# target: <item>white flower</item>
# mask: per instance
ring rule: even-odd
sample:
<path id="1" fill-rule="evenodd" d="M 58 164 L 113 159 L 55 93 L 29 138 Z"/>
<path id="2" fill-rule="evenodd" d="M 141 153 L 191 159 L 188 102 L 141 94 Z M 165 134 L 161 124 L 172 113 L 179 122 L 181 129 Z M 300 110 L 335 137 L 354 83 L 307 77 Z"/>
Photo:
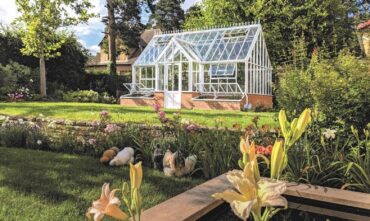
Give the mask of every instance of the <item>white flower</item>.
<path id="1" fill-rule="evenodd" d="M 51 121 L 48 125 L 47 127 L 50 128 L 54 129 L 55 127 L 56 129 L 56 122 L 55 121 Z"/>
<path id="2" fill-rule="evenodd" d="M 193 122 L 189 119 L 184 118 L 182 119 L 181 120 L 181 124 L 183 124 L 187 125 Z"/>
<path id="3" fill-rule="evenodd" d="M 324 131 L 323 133 L 326 139 L 335 139 L 335 135 L 336 137 L 335 133 L 338 131 L 330 129 L 325 129 L 325 133 Z"/>
<path id="4" fill-rule="evenodd" d="M 18 119 L 18 123 L 22 125 L 24 124 L 24 120 L 22 119 Z"/>
<path id="5" fill-rule="evenodd" d="M 6 116 L 0 115 L 0 120 L 5 120 L 6 118 Z"/>
<path id="6" fill-rule="evenodd" d="M 44 115 L 40 113 L 39 116 L 41 118 L 45 117 L 44 116 Z"/>
<path id="7" fill-rule="evenodd" d="M 39 145 L 43 144 L 42 143 L 42 141 L 41 140 L 37 140 L 36 144 L 37 143 Z"/>

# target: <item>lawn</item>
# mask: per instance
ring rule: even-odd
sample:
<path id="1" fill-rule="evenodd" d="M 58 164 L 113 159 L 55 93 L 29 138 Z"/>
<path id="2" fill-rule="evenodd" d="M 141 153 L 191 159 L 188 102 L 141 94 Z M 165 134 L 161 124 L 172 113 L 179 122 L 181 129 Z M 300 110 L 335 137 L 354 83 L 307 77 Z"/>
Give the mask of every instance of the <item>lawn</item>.
<path id="1" fill-rule="evenodd" d="M 138 122 L 150 124 L 158 124 L 159 122 L 156 115 L 151 107 L 125 107 L 118 105 L 87 103 L 46 102 L 20 102 L 18 103 L 0 103 L 0 114 L 15 115 L 20 115 L 28 117 L 35 117 L 42 113 L 46 117 L 72 120 L 85 121 L 99 120 L 99 113 L 103 110 L 107 110 L 111 113 L 113 122 Z M 243 126 L 250 124 L 255 116 L 259 116 L 259 124 L 277 125 L 276 117 L 276 113 L 272 112 L 265 112 L 261 113 L 251 112 L 229 111 L 211 110 L 213 111 L 189 110 L 182 110 L 180 111 L 182 118 L 191 119 L 198 124 L 211 127 L 215 126 L 215 119 L 221 118 L 226 126 L 230 127 L 235 123 L 239 123 Z M 174 113 L 179 112 L 179 110 L 164 110 L 169 117 Z"/>
<path id="2" fill-rule="evenodd" d="M 112 168 L 101 165 L 97 159 L 79 156 L 21 149 L 0 147 L 1 156 L 0 161 L 0 220 L 14 221 L 23 220 L 31 221 L 74 220 L 84 220 L 86 209 L 90 206 L 92 201 L 99 198 L 101 187 L 104 182 L 110 182 L 113 188 L 121 188 L 121 182 L 129 180 L 129 172 L 128 167 L 120 168 Z M 164 177 L 160 171 L 144 168 L 144 176 L 142 189 L 144 200 L 144 207 L 149 208 L 200 183 L 204 180 L 199 179 L 181 178 L 172 178 Z"/>

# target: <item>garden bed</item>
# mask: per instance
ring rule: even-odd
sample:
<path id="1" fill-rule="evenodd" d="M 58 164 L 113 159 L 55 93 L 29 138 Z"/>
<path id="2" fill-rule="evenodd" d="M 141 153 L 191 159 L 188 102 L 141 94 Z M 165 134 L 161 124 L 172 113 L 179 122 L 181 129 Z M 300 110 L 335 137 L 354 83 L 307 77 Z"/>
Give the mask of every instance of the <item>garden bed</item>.
<path id="1" fill-rule="evenodd" d="M 79 103 L 57 102 L 30 102 L 8 103 L 0 103 L 0 114 L 9 115 L 15 115 L 32 118 L 33 117 L 37 117 L 41 114 L 46 118 L 57 119 L 61 119 L 73 121 L 99 121 L 99 114 L 102 110 L 106 110 L 110 112 L 112 117 L 111 121 L 115 123 L 123 123 L 132 122 L 150 124 L 150 125 L 159 124 L 157 117 L 153 112 L 153 107 L 125 107 L 118 105 L 101 104 L 91 103 Z M 215 127 L 215 120 L 222 118 L 225 126 L 230 127 L 236 123 L 240 123 L 242 127 L 251 124 L 254 117 L 258 116 L 261 125 L 266 124 L 273 126 L 277 126 L 276 117 L 275 119 L 276 113 L 272 112 L 265 112 L 261 113 L 253 112 L 243 112 L 227 111 L 209 110 L 205 111 L 199 110 L 180 110 L 181 114 L 183 118 L 191 119 L 195 122 L 203 126 L 211 127 Z M 172 115 L 179 112 L 179 110 L 165 110 L 168 115 Z"/>
<path id="2" fill-rule="evenodd" d="M 121 188 L 123 181 L 129 181 L 129 171 L 128 167 L 111 168 L 103 165 L 95 158 L 64 154 L 49 153 L 49 152 L 0 147 L 0 151 L 2 154 L 0 162 L 0 220 L 23 220 L 26 216 L 28 221 L 77 220 L 83 220 L 85 215 L 86 209 L 90 206 L 92 201 L 97 199 L 100 195 L 101 187 L 104 182 L 110 182 L 113 188 Z M 182 179 L 165 177 L 162 172 L 147 168 L 144 168 L 144 176 L 142 190 L 144 201 L 144 208 L 149 208 L 190 188 L 202 182 L 202 179 L 180 178 Z"/>

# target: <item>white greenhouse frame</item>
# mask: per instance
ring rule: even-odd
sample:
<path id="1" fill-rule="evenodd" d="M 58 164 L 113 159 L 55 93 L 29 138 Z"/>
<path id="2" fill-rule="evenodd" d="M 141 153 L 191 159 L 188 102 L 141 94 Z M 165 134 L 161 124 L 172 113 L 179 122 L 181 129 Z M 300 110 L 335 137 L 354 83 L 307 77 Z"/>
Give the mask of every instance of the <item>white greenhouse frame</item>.
<path id="1" fill-rule="evenodd" d="M 238 94 L 244 97 L 250 94 L 263 95 L 272 95 L 272 90 L 271 86 L 272 78 L 272 68 L 262 31 L 262 26 L 258 23 L 251 24 L 243 24 L 230 27 L 221 27 L 204 30 L 164 33 L 157 33 L 152 39 L 133 65 L 132 72 L 132 83 L 124 85 L 129 89 L 131 95 L 136 93 L 148 95 L 149 92 L 167 92 L 170 96 L 171 92 L 198 92 L 201 94 L 211 95 L 216 99 L 220 97 L 234 96 Z"/>

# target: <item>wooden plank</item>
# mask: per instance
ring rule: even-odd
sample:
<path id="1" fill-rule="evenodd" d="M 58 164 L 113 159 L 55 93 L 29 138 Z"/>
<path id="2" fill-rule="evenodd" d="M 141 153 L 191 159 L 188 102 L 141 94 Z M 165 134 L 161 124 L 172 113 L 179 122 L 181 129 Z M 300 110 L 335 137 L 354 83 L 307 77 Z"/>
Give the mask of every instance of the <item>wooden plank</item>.
<path id="1" fill-rule="evenodd" d="M 214 199 L 211 195 L 217 192 L 221 192 L 231 187 L 227 180 L 225 175 L 221 175 L 187 191 L 172 198 L 147 210 L 143 212 L 141 219 L 143 221 L 180 221 L 182 220 L 187 221 L 196 220 L 203 216 L 209 212 L 223 203 L 223 201 Z"/>
<path id="2" fill-rule="evenodd" d="M 330 209 L 319 207 L 303 204 L 293 202 L 289 202 L 289 208 L 308 212 L 327 216 L 344 219 L 348 220 L 359 221 L 365 221 L 370 219 L 369 217 L 352 213 L 346 212 Z"/>
<path id="3" fill-rule="evenodd" d="M 337 204 L 347 206 L 360 208 L 370 210 L 370 194 L 363 193 L 332 188 L 319 186 L 315 186 L 307 184 L 287 183 L 287 190 L 284 194 L 286 195 L 300 197 L 324 202 Z"/>
<path id="4" fill-rule="evenodd" d="M 214 193 L 221 192 L 232 187 L 227 180 L 225 174 L 208 181 L 153 207 L 143 212 L 141 220 L 144 221 L 193 221 L 197 220 L 223 203 L 224 201 L 215 199 L 210 196 Z M 356 192 L 325 187 L 309 185 L 307 184 L 287 183 L 287 190 L 284 195 L 297 197 L 346 206 L 370 210 L 370 194 Z M 320 210 L 316 207 L 297 203 L 289 202 L 289 207 L 325 215 L 335 216 L 335 212 L 342 217 L 354 217 L 353 220 L 359 220 L 363 216 L 351 216 L 351 214 L 347 212 L 343 212 L 330 209 Z M 323 212 L 329 212 L 329 214 Z"/>

